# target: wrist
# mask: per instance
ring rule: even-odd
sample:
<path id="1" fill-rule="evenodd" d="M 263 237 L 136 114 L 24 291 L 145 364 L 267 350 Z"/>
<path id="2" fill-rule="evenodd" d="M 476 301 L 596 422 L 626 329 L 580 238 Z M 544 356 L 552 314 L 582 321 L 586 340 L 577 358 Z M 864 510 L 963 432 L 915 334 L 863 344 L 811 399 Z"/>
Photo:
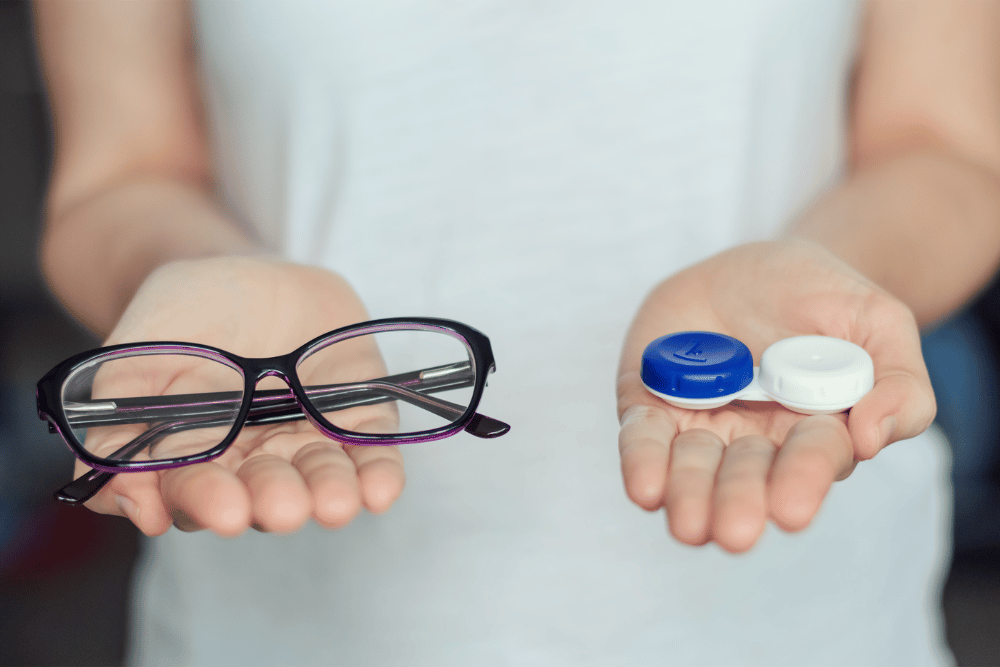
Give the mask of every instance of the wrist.
<path id="1" fill-rule="evenodd" d="M 265 255 L 265 251 L 255 243 L 215 205 L 207 192 L 190 184 L 164 179 L 146 179 L 125 183 L 80 201 L 70 207 L 50 207 L 40 255 L 42 271 L 55 296 L 83 325 L 101 336 L 110 331 L 137 290 L 156 269 L 167 263 L 213 257 Z"/>

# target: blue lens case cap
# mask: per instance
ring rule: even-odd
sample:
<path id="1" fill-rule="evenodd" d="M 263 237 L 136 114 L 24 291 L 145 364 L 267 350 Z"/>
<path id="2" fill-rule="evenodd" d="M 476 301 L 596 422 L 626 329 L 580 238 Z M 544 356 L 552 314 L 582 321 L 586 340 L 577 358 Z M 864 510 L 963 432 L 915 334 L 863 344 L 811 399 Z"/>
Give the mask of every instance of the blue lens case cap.
<path id="1" fill-rule="evenodd" d="M 747 387 L 755 379 L 752 354 L 745 344 L 734 338 L 720 333 L 700 331 L 687 331 L 666 335 L 655 340 L 647 346 L 642 356 L 641 379 L 648 388 L 659 394 L 685 399 L 716 399 L 739 392 Z"/>

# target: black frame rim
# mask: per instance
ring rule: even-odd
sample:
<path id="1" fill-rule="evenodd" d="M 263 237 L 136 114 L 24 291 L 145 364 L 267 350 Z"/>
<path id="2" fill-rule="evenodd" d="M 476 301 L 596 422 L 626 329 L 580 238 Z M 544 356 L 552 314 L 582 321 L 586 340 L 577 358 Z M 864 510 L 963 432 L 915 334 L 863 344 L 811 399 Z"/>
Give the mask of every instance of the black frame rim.
<path id="1" fill-rule="evenodd" d="M 276 375 L 285 380 L 307 419 L 316 426 L 331 433 L 344 444 L 363 445 L 390 445 L 432 441 L 450 436 L 464 429 L 476 414 L 489 373 L 496 368 L 489 339 L 475 328 L 453 320 L 422 317 L 395 317 L 367 321 L 345 326 L 319 335 L 288 354 L 265 358 L 246 358 L 209 345 L 176 341 L 156 341 L 120 344 L 92 349 L 73 356 L 58 364 L 38 381 L 36 392 L 38 416 L 50 423 L 77 458 L 93 469 L 109 472 L 148 471 L 172 468 L 212 460 L 225 452 L 242 430 L 252 406 L 253 394 L 258 381 L 268 375 Z M 64 409 L 61 393 L 65 380 L 81 366 L 102 356 L 126 350 L 157 350 L 198 351 L 206 353 L 205 358 L 222 358 L 242 374 L 244 381 L 242 402 L 230 431 L 220 443 L 206 452 L 153 462 L 111 461 L 92 455 L 75 436 Z M 297 364 L 313 347 L 331 338 L 347 338 L 379 331 L 406 330 L 405 325 L 416 325 L 417 329 L 449 332 L 467 344 L 476 366 L 472 397 L 464 413 L 454 422 L 432 429 L 406 434 L 362 434 L 338 428 L 328 422 L 309 401 L 297 376 Z"/>

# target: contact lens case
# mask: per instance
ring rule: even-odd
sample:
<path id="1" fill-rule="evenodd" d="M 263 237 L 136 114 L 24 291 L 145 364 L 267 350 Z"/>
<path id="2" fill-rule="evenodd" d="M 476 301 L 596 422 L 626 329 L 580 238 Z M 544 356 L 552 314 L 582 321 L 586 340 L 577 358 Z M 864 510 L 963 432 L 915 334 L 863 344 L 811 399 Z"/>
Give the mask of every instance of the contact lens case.
<path id="1" fill-rule="evenodd" d="M 674 406 L 689 409 L 710 409 L 720 407 L 734 401 L 774 401 L 793 411 L 804 414 L 830 414 L 845 411 L 858 402 L 874 385 L 874 365 L 864 348 L 844 340 L 816 335 L 794 337 L 781 340 L 768 347 L 761 356 L 759 367 L 754 367 L 752 355 L 744 343 L 724 334 L 701 331 L 689 331 L 670 334 L 656 339 L 646 347 L 642 357 L 641 378 L 648 390 Z"/>

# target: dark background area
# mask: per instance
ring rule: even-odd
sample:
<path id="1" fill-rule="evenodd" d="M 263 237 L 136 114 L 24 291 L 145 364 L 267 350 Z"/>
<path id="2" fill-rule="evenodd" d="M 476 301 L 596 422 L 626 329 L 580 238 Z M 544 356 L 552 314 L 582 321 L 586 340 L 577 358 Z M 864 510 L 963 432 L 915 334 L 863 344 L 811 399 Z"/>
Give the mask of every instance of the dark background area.
<path id="1" fill-rule="evenodd" d="M 123 662 L 128 612 L 129 583 L 140 539 L 129 522 L 58 504 L 50 493 L 71 477 L 73 461 L 68 449 L 36 417 L 33 385 L 53 364 L 75 353 L 99 343 L 70 320 L 46 292 L 36 263 L 36 248 L 51 148 L 44 96 L 38 76 L 27 3 L 22 0 L 0 1 L 0 665 L 115 665 Z M 956 556 L 943 593 L 948 639 L 960 665 L 1000 665 L 1000 477 L 996 459 L 1000 405 L 996 351 L 1000 324 L 1000 290 L 993 288 L 966 314 L 929 337 L 925 345 L 940 403 L 939 422 L 955 443 Z"/>
<path id="2" fill-rule="evenodd" d="M 34 383 L 59 360 L 99 343 L 69 319 L 45 291 L 37 265 L 35 251 L 51 149 L 44 98 L 37 71 L 27 2 L 0 1 L 0 665 L 113 665 L 123 663 L 129 581 L 138 544 L 137 531 L 126 521 L 57 503 L 50 494 L 72 476 L 73 457 L 57 436 L 49 435 L 34 406 Z"/>

